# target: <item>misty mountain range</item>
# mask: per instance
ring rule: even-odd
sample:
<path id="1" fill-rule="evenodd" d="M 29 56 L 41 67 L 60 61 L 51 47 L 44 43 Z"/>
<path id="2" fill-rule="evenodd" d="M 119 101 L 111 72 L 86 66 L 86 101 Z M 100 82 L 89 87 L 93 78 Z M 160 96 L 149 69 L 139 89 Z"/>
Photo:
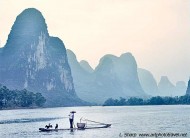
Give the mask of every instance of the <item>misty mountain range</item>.
<path id="1" fill-rule="evenodd" d="M 87 102 L 94 103 L 102 103 L 109 98 L 129 97 L 133 96 L 138 97 L 145 97 L 161 95 L 162 96 L 166 96 L 185 95 L 186 87 L 184 82 L 178 82 L 175 87 L 167 77 L 162 77 L 158 85 L 150 71 L 144 69 L 138 68 L 135 58 L 131 53 L 125 53 L 118 57 L 113 55 L 106 55 L 101 58 L 96 68 L 94 69 L 89 65 L 87 61 L 83 60 L 79 62 L 75 54 L 70 50 L 66 50 L 63 41 L 59 38 L 50 36 L 48 32 L 45 20 L 40 11 L 33 8 L 25 9 L 20 15 L 18 15 L 11 29 L 7 42 L 3 48 L 0 48 L 0 83 L 11 89 L 26 89 L 30 91 L 43 93 L 47 100 L 46 106 L 64 106 L 87 105 Z"/>
<path id="2" fill-rule="evenodd" d="M 180 81 L 179 81 L 175 84 L 177 85 L 172 84 L 169 80 L 167 76 L 162 76 L 160 82 L 158 84 L 159 95 L 164 96 L 180 96 L 185 95 L 186 89 L 187 91 L 187 87 L 185 83 L 186 82 Z"/>
<path id="3" fill-rule="evenodd" d="M 141 86 L 138 78 L 137 69 L 137 65 L 135 60 L 133 56 L 129 53 L 122 54 L 119 58 L 113 55 L 106 55 L 100 59 L 100 61 L 98 65 L 94 71 L 90 66 L 87 61 L 85 61 L 81 62 L 86 64 L 85 65 L 78 62 L 76 57 L 74 53 L 70 50 L 67 50 L 67 53 L 70 66 L 72 70 L 73 80 L 74 78 L 75 89 L 77 93 L 80 98 L 86 101 L 92 101 L 98 103 L 102 103 L 107 99 L 111 97 L 113 98 L 126 97 L 137 96 L 142 97 L 147 96 L 144 92 Z"/>
<path id="4" fill-rule="evenodd" d="M 119 57 L 112 55 L 106 55 L 100 59 L 100 61 L 94 71 L 87 61 L 82 60 L 81 62 L 77 61 L 77 57 L 71 50 L 67 50 L 68 59 L 72 72 L 76 92 L 80 98 L 86 101 L 93 101 L 97 103 L 101 103 L 105 101 L 105 99 L 110 98 L 129 97 L 133 96 L 136 97 L 159 96 L 181 96 L 185 94 L 187 87 L 183 81 L 176 82 L 176 86 L 172 84 L 166 76 L 162 76 L 160 81 L 158 84 L 153 76 L 150 71 L 141 68 L 137 68 L 136 62 L 132 54 L 128 53 L 123 54 Z M 80 63 L 85 63 L 85 65 Z"/>

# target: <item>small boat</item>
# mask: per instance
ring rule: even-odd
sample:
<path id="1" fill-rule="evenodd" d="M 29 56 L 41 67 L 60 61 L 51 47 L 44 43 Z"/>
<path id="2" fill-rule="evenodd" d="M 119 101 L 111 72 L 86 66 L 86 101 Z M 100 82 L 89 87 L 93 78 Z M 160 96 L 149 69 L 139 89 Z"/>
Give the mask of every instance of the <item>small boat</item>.
<path id="1" fill-rule="evenodd" d="M 107 124 L 100 126 L 89 127 L 79 128 L 81 127 L 76 128 L 72 128 L 60 129 L 51 129 L 43 128 L 39 128 L 40 133 L 41 132 L 45 132 L 58 131 L 71 130 L 71 131 L 74 130 L 79 130 L 92 129 L 106 128 L 107 128 L 111 126 L 111 124 Z"/>
<path id="2" fill-rule="evenodd" d="M 107 124 L 103 123 L 90 120 L 81 118 L 80 121 L 80 123 L 77 123 L 77 127 L 75 128 L 76 127 L 72 128 L 59 129 L 45 128 L 39 128 L 39 131 L 42 132 L 59 131 L 66 130 L 72 130 L 70 131 L 75 130 L 80 130 L 93 129 L 106 128 L 111 127 L 111 124 Z M 92 127 L 87 126 L 87 121 L 88 122 L 95 123 L 95 125 L 99 125 L 97 126 L 90 126 Z M 86 123 L 82 123 L 81 121 L 85 121 Z"/>

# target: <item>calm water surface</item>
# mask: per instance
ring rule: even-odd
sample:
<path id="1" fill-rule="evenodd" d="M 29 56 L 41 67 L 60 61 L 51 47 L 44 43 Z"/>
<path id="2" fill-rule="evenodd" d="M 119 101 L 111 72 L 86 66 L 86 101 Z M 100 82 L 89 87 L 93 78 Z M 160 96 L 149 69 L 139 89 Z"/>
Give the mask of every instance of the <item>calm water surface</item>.
<path id="1" fill-rule="evenodd" d="M 175 133 L 187 133 L 187 136 L 190 137 L 190 106 L 182 105 L 176 106 L 138 106 L 104 107 L 99 106 L 95 107 L 66 107 L 56 108 L 34 109 L 6 110 L 0 111 L 0 138 L 4 138 L 8 137 L 13 138 L 29 138 L 27 137 L 36 138 L 52 138 L 102 138 L 115 138 L 119 137 L 119 134 L 130 133 L 162 133 L 166 132 Z M 79 122 L 80 118 L 83 117 L 88 119 L 106 123 L 111 123 L 113 127 L 109 128 L 86 130 L 77 130 L 73 132 L 68 131 L 50 132 L 38 132 L 39 127 L 43 127 L 50 122 L 54 127 L 57 122 L 59 124 L 59 128 L 68 128 L 69 124 L 68 115 L 71 110 L 78 111 L 75 115 L 75 123 Z M 87 123 L 88 126 L 92 125 L 91 123 Z"/>

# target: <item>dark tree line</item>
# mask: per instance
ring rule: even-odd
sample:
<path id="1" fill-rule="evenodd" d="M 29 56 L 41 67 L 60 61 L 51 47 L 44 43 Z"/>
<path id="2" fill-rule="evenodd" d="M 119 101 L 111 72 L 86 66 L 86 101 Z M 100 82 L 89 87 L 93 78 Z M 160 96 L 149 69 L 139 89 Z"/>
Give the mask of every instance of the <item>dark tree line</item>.
<path id="1" fill-rule="evenodd" d="M 35 93 L 27 91 L 26 89 L 22 90 L 9 90 L 6 86 L 2 86 L 1 88 L 0 86 L 0 109 L 12 108 L 27 107 L 33 107 L 37 106 L 38 107 L 42 107 L 46 101 L 46 99 L 40 94 L 42 93 Z"/>
<path id="2" fill-rule="evenodd" d="M 186 96 L 166 97 L 159 97 L 161 96 L 152 97 L 149 99 L 144 99 L 140 98 L 132 97 L 128 99 L 127 99 L 120 97 L 120 99 L 114 99 L 110 98 L 105 101 L 103 105 L 106 106 L 117 106 L 134 105 L 168 105 L 185 104 L 190 104 L 190 96 L 188 95 L 184 95 Z"/>

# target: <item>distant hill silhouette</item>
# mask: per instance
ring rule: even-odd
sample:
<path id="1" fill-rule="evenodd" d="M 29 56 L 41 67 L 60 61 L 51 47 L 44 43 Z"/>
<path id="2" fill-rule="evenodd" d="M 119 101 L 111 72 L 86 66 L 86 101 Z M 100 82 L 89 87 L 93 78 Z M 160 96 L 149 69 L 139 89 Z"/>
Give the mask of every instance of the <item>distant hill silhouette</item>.
<path id="1" fill-rule="evenodd" d="M 96 67 L 94 71 L 91 68 L 87 62 L 85 63 L 88 67 L 81 66 L 81 63 L 78 62 L 76 56 L 71 50 L 67 50 L 68 57 L 69 63 L 71 67 L 73 77 L 76 91 L 79 97 L 82 99 L 90 102 L 91 101 L 98 103 L 103 103 L 106 99 L 111 97 L 115 98 L 132 96 L 146 96 L 139 82 L 137 71 L 137 65 L 135 60 L 131 53 L 127 53 L 123 54 L 119 57 L 117 57 L 113 55 L 106 55 L 100 59 L 98 66 Z"/>
<path id="2" fill-rule="evenodd" d="M 154 77 L 151 73 L 150 71 L 140 68 L 138 68 L 138 74 L 140 82 L 140 83 L 142 87 L 146 94 L 147 93 L 149 95 L 153 96 L 157 96 L 159 95 L 157 83 Z"/>
<path id="3" fill-rule="evenodd" d="M 158 85 L 159 93 L 160 96 L 180 96 L 185 95 L 186 88 L 187 88 L 185 84 L 186 83 L 182 81 L 178 81 L 176 84 L 176 86 L 171 83 L 167 76 L 162 76 L 160 81 Z"/>

